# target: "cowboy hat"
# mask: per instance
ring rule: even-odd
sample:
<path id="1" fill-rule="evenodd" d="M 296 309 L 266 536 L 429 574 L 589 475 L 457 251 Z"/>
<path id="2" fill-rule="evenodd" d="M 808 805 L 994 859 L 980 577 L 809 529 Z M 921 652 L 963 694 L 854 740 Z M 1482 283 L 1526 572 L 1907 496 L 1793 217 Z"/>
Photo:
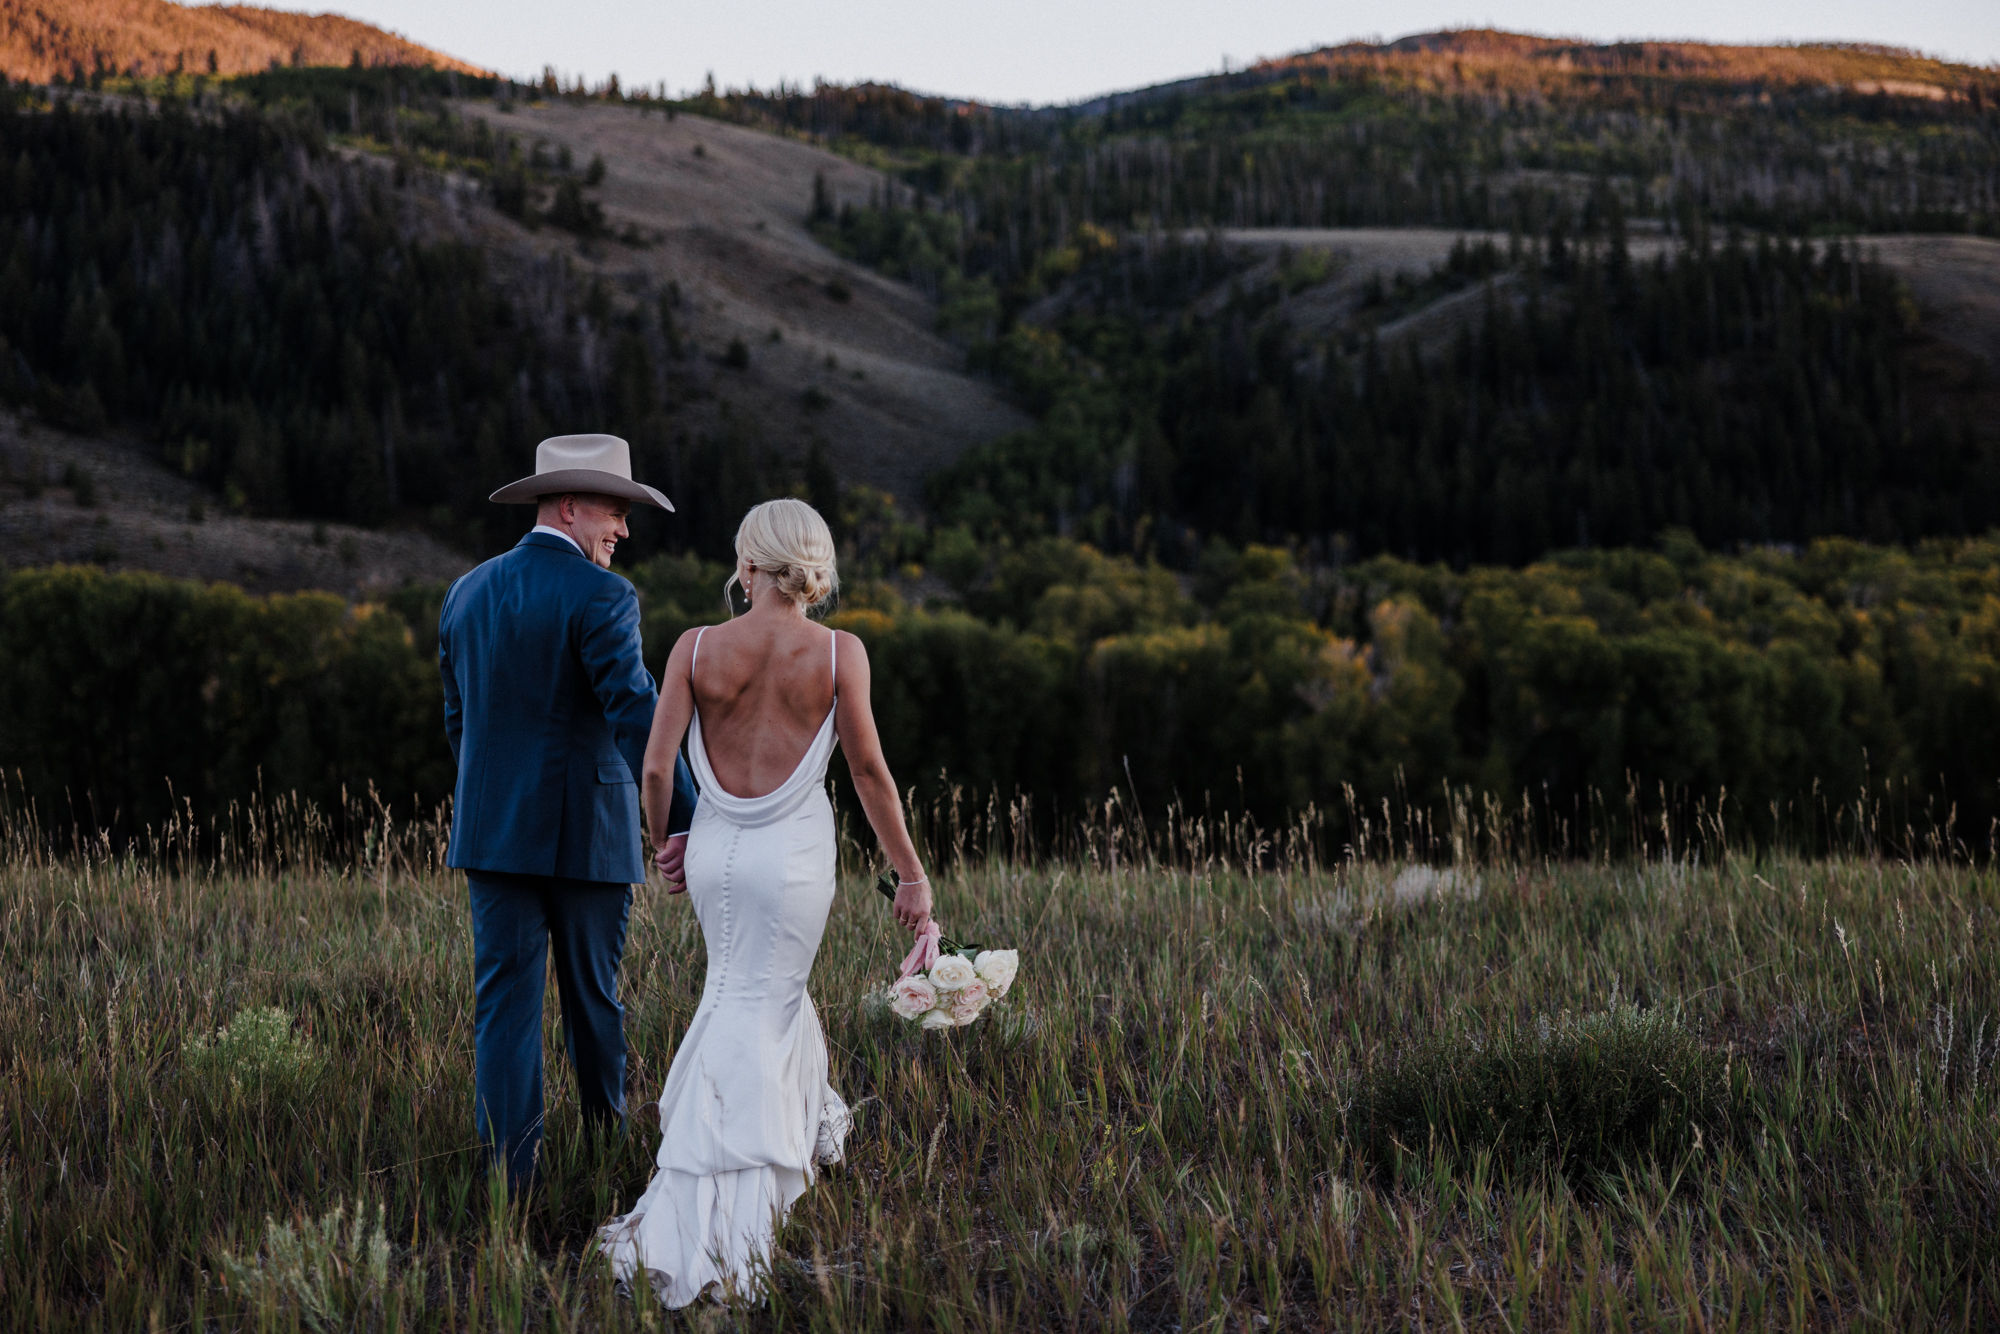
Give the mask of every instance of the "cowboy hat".
<path id="1" fill-rule="evenodd" d="M 536 448 L 536 473 L 495 490 L 488 499 L 500 503 L 525 503 L 553 494 L 586 493 L 607 495 L 673 512 L 675 508 L 662 492 L 632 479 L 629 444 L 622 438 L 603 434 L 578 434 L 546 438 Z"/>

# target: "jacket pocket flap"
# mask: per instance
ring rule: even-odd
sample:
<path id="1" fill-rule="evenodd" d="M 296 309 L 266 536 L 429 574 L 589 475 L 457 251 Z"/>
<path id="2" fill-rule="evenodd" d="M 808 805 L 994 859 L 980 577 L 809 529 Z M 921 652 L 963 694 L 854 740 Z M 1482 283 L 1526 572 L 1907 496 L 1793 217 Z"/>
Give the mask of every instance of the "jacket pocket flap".
<path id="1" fill-rule="evenodd" d="M 614 764 L 601 764 L 597 766 L 597 782 L 605 784 L 628 784 L 634 781 L 629 769 L 623 762 Z"/>

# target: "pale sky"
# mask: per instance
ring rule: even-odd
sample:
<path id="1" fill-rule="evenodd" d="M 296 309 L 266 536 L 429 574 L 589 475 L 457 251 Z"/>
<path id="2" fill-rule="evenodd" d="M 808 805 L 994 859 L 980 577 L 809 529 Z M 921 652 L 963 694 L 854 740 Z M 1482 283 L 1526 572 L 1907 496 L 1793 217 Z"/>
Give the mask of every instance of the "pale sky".
<path id="1" fill-rule="evenodd" d="M 1480 26 L 1600 40 L 1649 37 L 1744 43 L 1815 40 L 1876 41 L 1976 64 L 2000 63 L 2000 0 L 1764 0 L 1677 0 L 1673 3 L 1586 3 L 1582 0 L 1409 0 L 1392 6 L 1294 0 L 988 0 L 980 5 L 953 0 L 570 0 L 529 4 L 516 0 L 331 0 L 329 7 L 503 73 L 536 77 L 544 65 L 597 82 L 614 70 L 627 85 L 665 83 L 674 94 L 697 87 L 711 70 L 720 86 L 877 80 L 923 91 L 1006 103 L 1067 101 L 1203 73 L 1353 39 L 1389 38 L 1450 27 Z M 329 1 L 279 2 L 279 7 L 316 10 Z"/>

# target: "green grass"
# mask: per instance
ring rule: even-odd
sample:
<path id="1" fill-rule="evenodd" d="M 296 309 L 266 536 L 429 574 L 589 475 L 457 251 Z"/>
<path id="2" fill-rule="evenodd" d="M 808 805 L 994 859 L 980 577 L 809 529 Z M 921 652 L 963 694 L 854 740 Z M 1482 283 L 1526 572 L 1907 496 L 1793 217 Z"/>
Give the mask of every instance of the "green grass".
<path id="1" fill-rule="evenodd" d="M 1084 858 L 1065 863 L 964 865 L 939 887 L 946 927 L 1021 948 L 1024 968 L 1008 1004 L 969 1030 L 923 1036 L 860 1003 L 902 948 L 858 865 L 838 898 L 813 986 L 833 1049 L 833 1080 L 858 1110 L 849 1163 L 823 1177 L 784 1230 L 769 1304 L 672 1318 L 618 1296 L 588 1250 L 593 1227 L 632 1200 L 647 1179 L 655 1132 L 587 1143 L 556 1056 L 545 1190 L 513 1214 L 492 1208 L 471 1137 L 470 939 L 462 880 L 437 868 L 431 827 L 368 842 L 365 867 L 278 867 L 254 837 L 232 871 L 186 867 L 167 839 L 149 857 L 40 859 L 17 837 L 0 876 L 0 1322 L 11 1328 L 302 1328 L 1211 1329 L 1980 1328 L 2000 1319 L 1998 880 L 1984 868 L 1879 861 L 1485 865 L 1442 876 L 1383 861 L 1260 872 Z M 700 940 L 687 904 L 646 890 L 636 904 L 625 970 L 635 1104 L 656 1096 L 703 975 Z"/>

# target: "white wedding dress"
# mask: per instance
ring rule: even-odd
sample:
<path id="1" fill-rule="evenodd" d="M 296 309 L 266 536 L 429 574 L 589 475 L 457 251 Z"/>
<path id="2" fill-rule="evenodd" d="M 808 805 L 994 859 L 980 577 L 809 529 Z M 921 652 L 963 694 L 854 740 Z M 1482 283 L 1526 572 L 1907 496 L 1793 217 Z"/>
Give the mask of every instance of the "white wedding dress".
<path id="1" fill-rule="evenodd" d="M 789 779 L 768 795 L 746 799 L 726 792 L 716 780 L 704 744 L 698 707 L 690 723 L 689 760 L 701 791 L 684 855 L 687 891 L 697 914 L 707 952 L 706 981 L 699 1006 L 673 1060 L 659 1104 L 662 1137 L 655 1175 L 631 1211 L 600 1229 L 600 1244 L 621 1281 L 643 1273 L 664 1305 L 676 1308 L 690 1304 L 712 1285 L 750 1295 L 768 1266 L 777 1229 L 791 1205 L 813 1181 L 817 1166 L 840 1161 L 850 1121 L 847 1107 L 828 1082 L 828 1055 L 822 1029 L 806 987 L 835 889 L 835 824 L 823 781 L 835 741 L 832 709 Z"/>

